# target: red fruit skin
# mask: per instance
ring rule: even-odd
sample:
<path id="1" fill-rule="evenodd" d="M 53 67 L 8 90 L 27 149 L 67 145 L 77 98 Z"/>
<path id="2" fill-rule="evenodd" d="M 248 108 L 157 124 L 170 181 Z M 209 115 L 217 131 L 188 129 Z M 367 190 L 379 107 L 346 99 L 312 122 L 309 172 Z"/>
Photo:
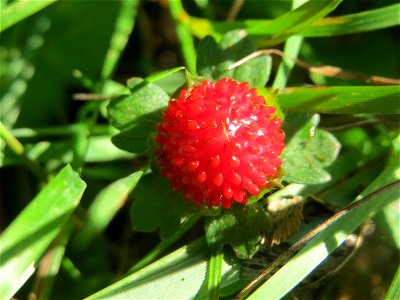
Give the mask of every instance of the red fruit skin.
<path id="1" fill-rule="evenodd" d="M 249 89 L 248 83 L 225 78 L 215 82 L 205 81 L 198 86 L 182 90 L 178 98 L 171 100 L 167 108 L 163 113 L 162 120 L 157 126 L 158 133 L 156 140 L 159 146 L 156 152 L 159 164 L 162 168 L 161 174 L 171 181 L 172 189 L 183 192 L 185 198 L 191 199 L 198 205 L 205 204 L 210 207 L 221 206 L 228 208 L 235 202 L 245 204 L 249 195 L 258 195 L 262 189 L 270 186 L 270 181 L 278 176 L 278 170 L 282 162 L 279 156 L 284 148 L 284 133 L 281 129 L 281 120 L 275 116 L 275 107 L 266 106 L 264 97 L 257 95 L 257 89 Z"/>

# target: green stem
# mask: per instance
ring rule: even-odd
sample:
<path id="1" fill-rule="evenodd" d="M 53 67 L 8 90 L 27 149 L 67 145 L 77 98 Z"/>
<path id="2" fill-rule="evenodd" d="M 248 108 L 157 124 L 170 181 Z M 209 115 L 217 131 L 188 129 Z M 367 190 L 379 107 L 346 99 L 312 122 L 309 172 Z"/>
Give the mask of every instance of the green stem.
<path id="1" fill-rule="evenodd" d="M 4 140 L 5 144 L 9 146 L 11 150 L 19 156 L 25 163 L 30 170 L 41 180 L 45 182 L 47 182 L 47 178 L 46 174 L 38 163 L 30 159 L 27 155 L 23 146 L 11 133 L 3 124 L 4 123 L 0 122 L 0 138 Z"/>
<path id="2" fill-rule="evenodd" d="M 181 43 L 181 48 L 184 59 L 187 67 L 190 72 L 195 75 L 196 73 L 196 51 L 194 45 L 194 40 L 192 35 L 188 29 L 181 23 L 181 18 L 187 17 L 187 13 L 184 11 L 182 3 L 180 0 L 176 0 L 172 1 L 169 1 L 169 5 L 171 13 L 176 25 L 176 29 L 178 37 Z"/>
<path id="3" fill-rule="evenodd" d="M 162 241 L 154 248 L 143 258 L 131 268 L 127 272 L 128 275 L 133 273 L 139 270 L 148 265 L 152 262 L 162 253 L 167 249 L 182 236 L 200 219 L 200 215 L 192 215 L 187 218 L 181 225 L 179 229 L 170 237 Z"/>
<path id="4" fill-rule="evenodd" d="M 290 74 L 293 69 L 295 65 L 295 60 L 286 58 L 283 58 L 280 64 L 275 78 L 272 87 L 275 88 L 284 88 L 287 84 Z M 287 39 L 284 48 L 284 53 L 290 57 L 296 58 L 300 50 L 303 39 L 303 36 L 292 36 Z"/>
<path id="5" fill-rule="evenodd" d="M 280 64 L 275 78 L 272 87 L 275 88 L 282 88 L 286 87 L 290 74 L 293 69 L 295 65 L 295 60 L 291 59 L 283 58 Z M 290 36 L 286 41 L 284 48 L 284 53 L 290 57 L 297 58 L 302 44 L 303 38 L 302 36 Z M 293 0 L 292 5 L 292 9 L 295 9 L 306 2 L 303 0 Z"/>
<path id="6" fill-rule="evenodd" d="M 43 257 L 39 266 L 38 272 L 39 274 L 35 283 L 34 293 L 38 299 L 50 299 L 50 295 L 52 288 L 54 284 L 55 278 L 60 268 L 64 255 L 69 238 L 72 232 L 76 225 L 76 222 L 69 222 L 55 240 L 50 248 Z"/>
<path id="7" fill-rule="evenodd" d="M 208 283 L 208 299 L 213 300 L 218 300 L 219 298 L 220 285 L 221 281 L 222 266 L 224 254 L 222 248 L 223 247 L 220 248 L 212 251 L 209 264 Z"/>
<path id="8" fill-rule="evenodd" d="M 115 23 L 115 29 L 113 34 L 111 38 L 110 45 L 108 50 L 106 56 L 101 73 L 101 77 L 103 82 L 108 79 L 112 77 L 122 53 L 125 48 L 135 23 L 135 18 L 139 1 L 135 0 L 122 0 L 120 4 L 120 10 L 117 19 Z"/>
<path id="9" fill-rule="evenodd" d="M 75 124 L 70 124 L 65 126 L 53 127 L 45 127 L 33 129 L 31 128 L 17 128 L 11 130 L 12 135 L 17 138 L 31 138 L 54 137 L 69 137 L 75 134 L 79 127 Z M 109 125 L 97 125 L 93 127 L 92 134 L 95 135 L 109 135 L 115 133 L 115 129 Z"/>
<path id="10" fill-rule="evenodd" d="M 387 293 L 385 297 L 385 300 L 398 299 L 400 298 L 400 267 L 398 267 L 397 271 Z"/>

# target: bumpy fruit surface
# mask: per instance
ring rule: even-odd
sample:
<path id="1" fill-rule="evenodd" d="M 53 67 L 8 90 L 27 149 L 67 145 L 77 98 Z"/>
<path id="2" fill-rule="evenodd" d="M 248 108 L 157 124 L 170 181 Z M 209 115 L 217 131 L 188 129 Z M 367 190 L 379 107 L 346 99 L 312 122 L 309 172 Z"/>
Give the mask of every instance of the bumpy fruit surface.
<path id="1" fill-rule="evenodd" d="M 161 123 L 157 125 L 158 133 L 156 140 L 159 145 L 156 154 L 164 176 L 171 181 L 173 189 L 183 192 L 185 197 L 191 199 L 199 205 L 230 207 L 234 201 L 240 203 L 246 203 L 248 194 L 253 195 L 259 194 L 261 190 L 269 185 L 271 179 L 276 178 L 278 169 L 282 162 L 279 156 L 284 147 L 284 134 L 281 128 L 281 119 L 274 117 L 275 108 L 266 105 L 264 97 L 257 95 L 257 89 L 249 89 L 248 83 L 244 82 L 240 83 L 232 79 L 222 79 L 217 82 L 205 81 L 199 85 L 180 92 L 179 98 L 171 100 L 167 108 L 163 113 L 163 118 Z"/>

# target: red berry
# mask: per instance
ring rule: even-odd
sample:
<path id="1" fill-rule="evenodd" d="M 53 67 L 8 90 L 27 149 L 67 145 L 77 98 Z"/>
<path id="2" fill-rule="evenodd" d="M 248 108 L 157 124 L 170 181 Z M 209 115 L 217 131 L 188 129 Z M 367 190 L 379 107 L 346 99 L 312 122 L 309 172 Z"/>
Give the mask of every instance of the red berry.
<path id="1" fill-rule="evenodd" d="M 266 105 L 263 97 L 257 95 L 257 89 L 250 89 L 247 82 L 240 83 L 232 79 L 223 79 L 217 82 L 205 81 L 199 85 L 180 92 L 179 98 L 171 100 L 167 108 L 164 112 L 162 121 L 157 127 L 159 132 L 157 138 L 159 146 L 156 152 L 162 169 L 162 174 L 170 180 L 174 189 L 183 192 L 186 198 L 192 198 L 196 204 L 206 204 L 210 206 L 219 206 L 230 207 L 234 201 L 240 203 L 246 203 L 247 194 L 256 195 L 264 188 L 270 184 L 270 180 L 277 177 L 278 169 L 282 162 L 279 156 L 284 148 L 284 134 L 280 127 L 282 121 L 274 116 L 275 108 Z"/>

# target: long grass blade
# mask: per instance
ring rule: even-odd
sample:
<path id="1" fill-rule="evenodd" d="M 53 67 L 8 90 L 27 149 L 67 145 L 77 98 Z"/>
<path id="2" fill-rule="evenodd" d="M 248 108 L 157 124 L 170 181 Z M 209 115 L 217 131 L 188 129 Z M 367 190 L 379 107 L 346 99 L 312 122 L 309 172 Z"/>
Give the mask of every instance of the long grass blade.
<path id="1" fill-rule="evenodd" d="M 0 24 L 0 32 L 1 32 L 17 23 L 34 14 L 38 12 L 57 1 L 58 0 L 44 0 L 40 1 L 15 1 L 7 6 L 1 11 L 0 16 L 1 21 Z"/>

